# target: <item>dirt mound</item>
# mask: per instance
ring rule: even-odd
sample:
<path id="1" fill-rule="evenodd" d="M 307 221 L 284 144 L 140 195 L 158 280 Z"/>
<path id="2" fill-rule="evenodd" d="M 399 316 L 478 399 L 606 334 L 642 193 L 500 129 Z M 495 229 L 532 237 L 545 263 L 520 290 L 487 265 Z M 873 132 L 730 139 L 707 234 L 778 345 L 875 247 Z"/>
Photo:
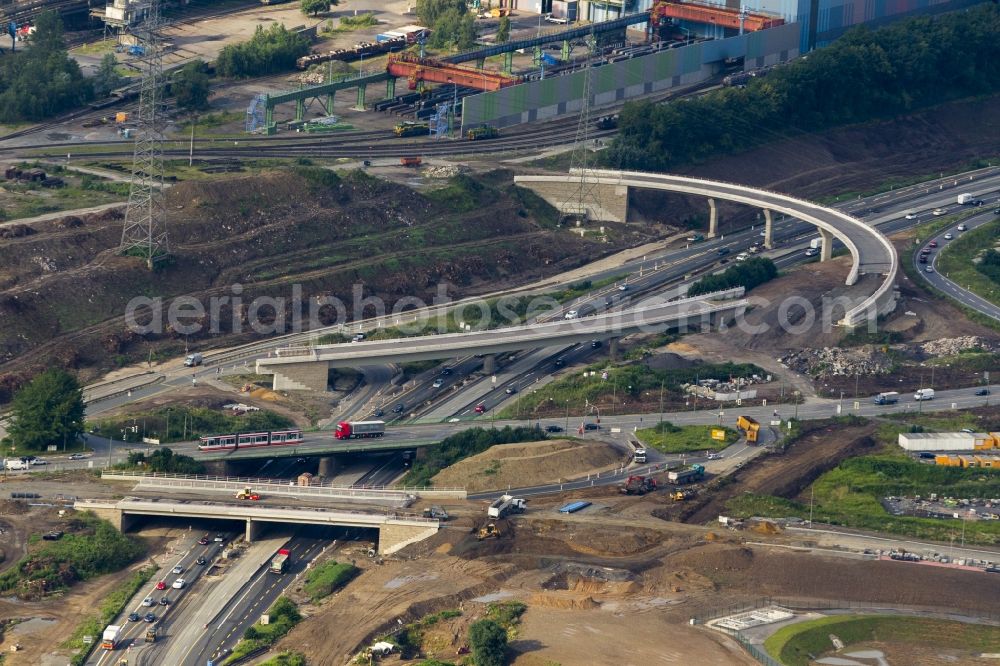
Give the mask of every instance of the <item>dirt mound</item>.
<path id="1" fill-rule="evenodd" d="M 207 313 L 201 320 L 203 331 L 186 337 L 195 348 L 234 343 L 260 336 L 248 324 L 249 305 L 258 297 L 278 298 L 278 313 L 266 306 L 262 323 L 287 330 L 296 317 L 326 325 L 338 318 L 336 308 L 328 306 L 310 313 L 311 297 L 334 297 L 346 305 L 347 317 L 372 315 L 360 304 L 362 297 L 379 297 L 389 306 L 405 295 L 431 302 L 439 284 L 448 284 L 448 297 L 459 297 L 553 274 L 619 248 L 551 230 L 507 190 L 493 188 L 497 180 L 486 178 L 478 208 L 458 216 L 449 201 L 430 198 L 403 186 L 358 174 L 339 177 L 320 169 L 279 172 L 214 181 L 181 183 L 167 191 L 172 256 L 151 274 L 140 259 L 116 255 L 122 229 L 112 213 L 87 217 L 84 226 L 58 219 L 33 225 L 36 233 L 0 239 L 0 319 L 10 323 L 0 331 L 0 374 L 15 375 L 53 364 L 80 369 L 105 365 L 112 356 L 119 361 L 146 359 L 153 348 L 179 355 L 183 336 L 165 325 L 163 332 L 138 335 L 126 329 L 122 316 L 130 299 L 139 294 L 162 297 L 164 313 L 179 296 L 194 296 L 211 313 L 209 297 L 233 297 L 237 283 L 243 292 L 217 307 L 217 327 L 212 333 Z M 355 298 L 354 285 L 362 285 L 363 293 Z"/>
<path id="2" fill-rule="evenodd" d="M 564 610 L 568 609 L 579 610 L 583 610 L 597 608 L 599 605 L 590 595 L 582 594 L 572 591 L 548 591 L 533 594 L 529 601 L 530 605 L 538 607 Z"/>
<path id="3" fill-rule="evenodd" d="M 622 454 L 608 445 L 594 442 L 573 442 L 565 440 L 557 440 L 494 446 L 482 453 L 459 462 L 437 474 L 433 480 L 435 485 L 445 487 L 463 486 L 471 492 L 541 484 L 579 476 L 617 465 L 622 460 Z"/>
<path id="4" fill-rule="evenodd" d="M 668 558 L 667 562 L 672 565 L 689 568 L 699 572 L 723 572 L 742 571 L 750 569 L 755 563 L 754 551 L 750 548 L 741 546 L 725 546 L 712 544 L 707 546 L 693 548 Z"/>

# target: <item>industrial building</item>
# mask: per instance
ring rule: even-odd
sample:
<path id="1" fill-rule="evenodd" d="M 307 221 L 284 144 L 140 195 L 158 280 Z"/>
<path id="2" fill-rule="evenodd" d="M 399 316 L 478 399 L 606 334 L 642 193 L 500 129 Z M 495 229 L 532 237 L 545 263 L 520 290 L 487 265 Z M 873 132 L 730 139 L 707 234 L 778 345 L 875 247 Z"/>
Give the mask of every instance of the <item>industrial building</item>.
<path id="1" fill-rule="evenodd" d="M 917 452 L 925 451 L 929 452 L 940 451 L 1000 451 L 1000 433 L 974 433 L 959 432 L 955 433 L 902 433 L 898 435 L 898 445 L 905 450 Z"/>
<path id="2" fill-rule="evenodd" d="M 877 25 L 912 14 L 947 11 L 976 4 L 982 0 L 899 0 L 895 2 L 872 2 L 868 0 L 724 0 L 720 2 L 702 2 L 698 4 L 714 5 L 732 12 L 738 12 L 742 9 L 747 12 L 769 14 L 780 17 L 787 23 L 798 23 L 800 28 L 800 40 L 799 51 L 803 53 L 830 43 L 852 26 L 864 23 Z M 500 6 L 535 13 L 550 13 L 555 17 L 596 22 L 614 19 L 629 14 L 648 11 L 657 0 L 583 0 L 571 1 L 549 0 L 501 0 Z M 722 26 L 681 20 L 676 23 L 682 30 L 688 30 L 699 35 L 718 38 L 732 36 L 737 32 Z M 634 29 L 645 29 L 645 25 L 639 24 Z"/>

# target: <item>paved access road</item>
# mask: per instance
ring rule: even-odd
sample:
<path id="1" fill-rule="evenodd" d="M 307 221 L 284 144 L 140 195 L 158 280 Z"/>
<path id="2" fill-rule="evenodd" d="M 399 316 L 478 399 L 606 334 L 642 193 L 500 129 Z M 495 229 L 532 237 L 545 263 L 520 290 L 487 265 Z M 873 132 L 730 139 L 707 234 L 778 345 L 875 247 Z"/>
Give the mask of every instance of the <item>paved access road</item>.
<path id="1" fill-rule="evenodd" d="M 956 223 L 942 230 L 936 235 L 926 239 L 921 239 L 925 244 L 932 241 L 937 243 L 937 249 L 929 254 L 930 259 L 927 264 L 918 263 L 919 253 L 915 253 L 912 259 L 914 267 L 928 283 L 940 291 L 963 305 L 988 316 L 996 320 L 1000 320 L 1000 307 L 974 293 L 937 271 L 937 259 L 947 248 L 949 241 L 943 237 L 949 232 L 956 240 L 962 233 L 956 228 L 960 225 Z M 996 219 L 999 215 L 990 208 L 977 215 L 967 218 L 962 222 L 970 231 Z"/>

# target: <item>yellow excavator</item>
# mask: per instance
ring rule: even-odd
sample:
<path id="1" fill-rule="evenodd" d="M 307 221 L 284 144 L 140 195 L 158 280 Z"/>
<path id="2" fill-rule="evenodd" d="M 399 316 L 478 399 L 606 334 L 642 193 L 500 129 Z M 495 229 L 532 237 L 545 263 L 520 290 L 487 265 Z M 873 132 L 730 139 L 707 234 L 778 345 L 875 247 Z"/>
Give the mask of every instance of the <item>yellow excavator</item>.
<path id="1" fill-rule="evenodd" d="M 694 490 L 677 490 L 669 494 L 671 499 L 675 501 L 685 501 L 694 497 L 696 493 Z"/>

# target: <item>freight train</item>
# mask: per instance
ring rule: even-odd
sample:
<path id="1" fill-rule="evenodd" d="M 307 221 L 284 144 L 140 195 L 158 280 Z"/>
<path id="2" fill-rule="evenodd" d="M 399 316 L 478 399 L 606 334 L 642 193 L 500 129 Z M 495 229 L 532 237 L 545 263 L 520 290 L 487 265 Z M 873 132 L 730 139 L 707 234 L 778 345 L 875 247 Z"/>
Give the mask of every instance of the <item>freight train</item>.
<path id="1" fill-rule="evenodd" d="M 201 442 L 198 446 L 199 451 L 206 452 L 229 450 L 236 450 L 242 448 L 269 446 L 298 445 L 304 441 L 301 429 L 251 433 L 228 434 L 200 437 Z"/>
<path id="2" fill-rule="evenodd" d="M 367 56 L 375 56 L 406 48 L 408 42 L 405 36 L 377 42 L 362 42 L 349 49 L 338 49 L 322 53 L 311 54 L 297 59 L 296 64 L 298 69 L 306 69 L 312 65 L 333 60 L 348 62 L 354 61 Z"/>

